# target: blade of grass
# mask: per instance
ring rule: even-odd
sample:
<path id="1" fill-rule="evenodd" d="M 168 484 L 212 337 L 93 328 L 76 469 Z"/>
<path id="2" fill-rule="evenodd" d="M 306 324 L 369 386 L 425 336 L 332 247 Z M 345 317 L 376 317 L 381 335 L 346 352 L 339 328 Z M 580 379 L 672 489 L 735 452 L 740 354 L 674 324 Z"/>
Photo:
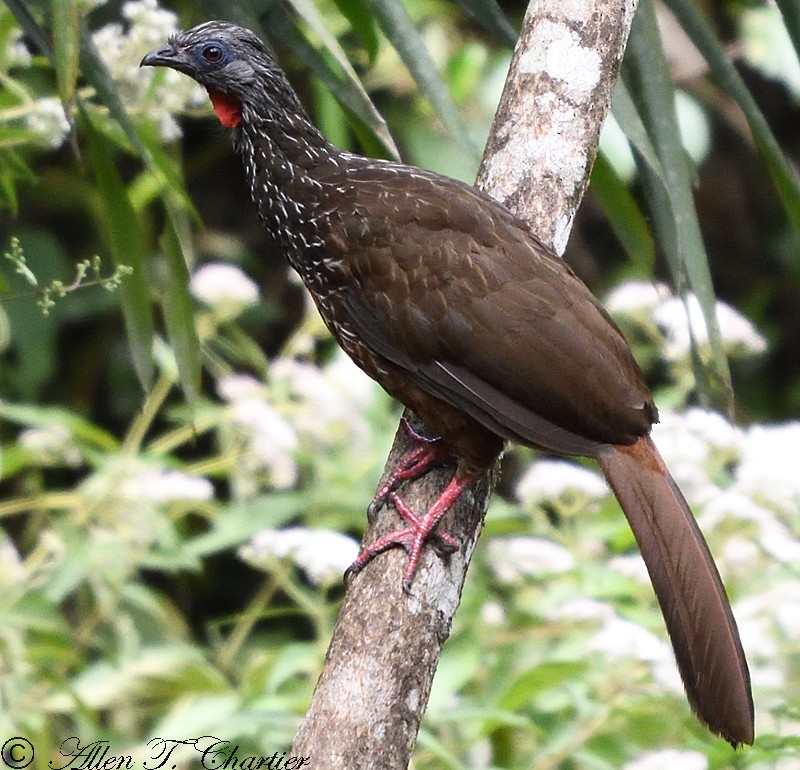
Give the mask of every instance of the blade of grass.
<path id="1" fill-rule="evenodd" d="M 53 64 L 55 57 L 54 52 L 47 35 L 44 30 L 31 13 L 30 10 L 24 0 L 5 0 L 7 6 L 11 11 L 25 34 L 42 54 Z"/>
<path id="2" fill-rule="evenodd" d="M 86 80 L 94 89 L 98 99 L 107 107 L 111 116 L 120 127 L 136 154 L 140 156 L 150 170 L 160 182 L 163 195 L 179 196 L 183 208 L 193 211 L 192 204 L 185 192 L 183 183 L 177 171 L 174 161 L 166 156 L 155 141 L 148 140 L 131 119 L 118 93 L 118 89 L 94 44 L 91 34 L 85 24 L 80 24 L 80 41 L 81 71 Z"/>
<path id="3" fill-rule="evenodd" d="M 696 295 L 704 317 L 711 353 L 711 361 L 705 362 L 699 356 L 696 345 L 692 345 L 694 371 L 702 394 L 719 408 L 730 411 L 732 402 L 732 389 L 729 370 L 716 317 L 716 300 L 691 188 L 692 181 L 685 151 L 681 143 L 675 111 L 673 90 L 652 4 L 645 1 L 639 5 L 633 24 L 623 71 L 623 78 L 658 158 L 660 173 L 656 171 L 651 159 L 645 162 L 637 149 L 636 154 L 657 236 L 665 252 L 675 285 L 682 297 L 688 289 Z"/>
<path id="4" fill-rule="evenodd" d="M 399 159 L 399 152 L 384 120 L 370 99 L 359 80 L 354 81 L 343 81 L 332 72 L 329 64 L 317 49 L 310 45 L 286 14 L 285 8 L 277 4 L 269 13 L 269 26 L 272 34 L 279 37 L 325 85 L 344 108 L 363 126 L 373 135 L 388 156 L 394 159 Z"/>
<path id="5" fill-rule="evenodd" d="M 53 32 L 53 61 L 56 72 L 59 94 L 62 101 L 65 105 L 71 105 L 73 101 L 79 72 L 80 49 L 79 40 L 79 13 L 77 0 L 50 0 L 49 4 L 51 25 Z"/>
<path id="6" fill-rule="evenodd" d="M 194 307 L 192 298 L 189 292 L 189 272 L 179 234 L 173 216 L 168 216 L 161 242 L 163 254 L 166 260 L 166 268 L 162 290 L 161 303 L 168 335 L 177 363 L 180 381 L 186 398 L 190 403 L 196 401 L 199 391 L 201 368 L 200 345 L 194 321 Z"/>
<path id="7" fill-rule="evenodd" d="M 65 408 L 45 406 L 41 404 L 24 404 L 7 402 L 0 399 L 0 418 L 7 421 L 20 425 L 32 427 L 51 428 L 56 425 L 64 427 L 78 439 L 96 449 L 106 452 L 116 451 L 119 447 L 119 441 L 115 436 L 96 424 L 80 416 L 75 412 Z"/>
<path id="8" fill-rule="evenodd" d="M 650 230 L 637 202 L 625 183 L 621 180 L 603 154 L 598 153 L 592 171 L 591 188 L 613 229 L 640 276 L 652 276 L 655 259 L 655 248 Z"/>
<path id="9" fill-rule="evenodd" d="M 119 289 L 127 335 L 135 370 L 143 387 L 146 391 L 152 383 L 153 373 L 152 345 L 154 331 L 151 310 L 150 293 L 143 256 L 143 236 L 138 218 L 130 200 L 126 187 L 115 166 L 104 139 L 93 126 L 85 110 L 82 110 L 81 130 L 86 140 L 86 147 L 95 173 L 104 220 L 106 240 L 116 266 L 129 265 L 134 272 L 124 278 Z"/>
<path id="10" fill-rule="evenodd" d="M 367 53 L 370 64 L 374 63 L 378 53 L 380 44 L 377 27 L 374 17 L 370 14 L 365 0 L 334 0 L 335 4 L 351 25 L 352 29 L 358 36 Z"/>
<path id="11" fill-rule="evenodd" d="M 325 21 L 315 5 L 307 0 L 289 0 L 296 12 L 305 22 L 319 39 L 324 49 L 335 62 L 345 79 L 336 77 L 336 91 L 332 90 L 339 100 L 344 94 L 345 88 L 348 93 L 347 100 L 341 102 L 372 129 L 378 139 L 391 153 L 394 158 L 400 156 L 383 118 L 375 107 L 343 50 L 336 39 L 328 30 Z M 330 78 L 325 78 L 325 71 L 329 71 L 327 65 L 324 71 L 305 57 L 312 51 L 317 52 L 298 34 L 299 41 L 306 43 L 302 47 L 305 52 L 304 58 L 319 77 L 331 88 Z M 312 58 L 323 61 L 318 55 Z"/>
<path id="12" fill-rule="evenodd" d="M 800 179 L 783 154 L 763 114 L 714 31 L 693 0 L 667 0 L 666 4 L 706 60 L 714 77 L 720 85 L 736 102 L 744 114 L 752 133 L 756 148 L 763 159 L 777 191 L 785 212 L 793 227 L 800 232 Z M 792 21 L 788 28 L 795 45 L 800 34 L 796 28 L 799 12 L 797 2 L 781 2 L 781 12 L 788 11 L 787 24 Z"/>
<path id="13" fill-rule="evenodd" d="M 494 0 L 456 0 L 456 3 L 506 46 L 513 49 L 518 37 L 517 31 L 509 21 L 499 4 Z"/>
<path id="14" fill-rule="evenodd" d="M 421 92 L 430 103 L 446 128 L 462 148 L 476 159 L 480 158 L 481 152 L 469 138 L 469 131 L 453 101 L 432 57 L 428 51 L 420 34 L 400 0 L 366 0 L 384 33 L 395 48 L 416 82 Z"/>

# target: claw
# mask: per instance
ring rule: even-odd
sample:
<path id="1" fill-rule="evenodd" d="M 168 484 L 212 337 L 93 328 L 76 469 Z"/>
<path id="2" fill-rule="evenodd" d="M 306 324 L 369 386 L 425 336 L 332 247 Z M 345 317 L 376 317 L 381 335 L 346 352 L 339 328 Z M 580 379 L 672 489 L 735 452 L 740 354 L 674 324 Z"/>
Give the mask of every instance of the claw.
<path id="1" fill-rule="evenodd" d="M 377 555 L 396 546 L 404 547 L 408 555 L 408 561 L 402 582 L 404 591 L 409 592 L 418 566 L 423 546 L 427 540 L 435 540 L 440 552 L 451 553 L 459 549 L 460 544 L 456 539 L 445 533 L 434 531 L 441 519 L 472 480 L 472 476 L 461 476 L 457 473 L 442 493 L 423 516 L 417 516 L 395 492 L 389 490 L 385 494 L 391 501 L 397 511 L 407 524 L 404 528 L 393 531 L 383 536 L 365 548 L 345 573 L 346 577 L 359 572 Z"/>
<path id="2" fill-rule="evenodd" d="M 402 417 L 401 424 L 407 436 L 417 444 L 416 448 L 405 456 L 399 465 L 390 475 L 378 489 L 368 508 L 368 518 L 372 520 L 379 508 L 402 482 L 422 476 L 426 471 L 435 466 L 453 462 L 454 458 L 450 450 L 442 439 L 437 437 L 433 438 L 425 436 L 414 429 L 406 418 Z"/>

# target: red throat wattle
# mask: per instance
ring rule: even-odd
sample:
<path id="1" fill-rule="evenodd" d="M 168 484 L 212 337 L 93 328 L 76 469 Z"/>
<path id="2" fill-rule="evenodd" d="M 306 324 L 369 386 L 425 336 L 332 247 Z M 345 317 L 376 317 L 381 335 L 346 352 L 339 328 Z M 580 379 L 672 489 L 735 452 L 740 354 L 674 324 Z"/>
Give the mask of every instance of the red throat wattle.
<path id="1" fill-rule="evenodd" d="M 230 94 L 208 88 L 206 88 L 216 114 L 222 125 L 227 128 L 233 128 L 239 125 L 242 119 L 241 110 L 241 105 L 238 99 Z"/>

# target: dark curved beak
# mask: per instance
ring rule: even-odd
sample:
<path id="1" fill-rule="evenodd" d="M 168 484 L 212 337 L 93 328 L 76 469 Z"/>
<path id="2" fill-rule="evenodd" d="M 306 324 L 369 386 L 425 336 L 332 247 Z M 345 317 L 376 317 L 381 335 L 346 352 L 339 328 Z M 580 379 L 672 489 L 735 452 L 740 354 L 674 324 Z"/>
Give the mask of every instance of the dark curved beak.
<path id="1" fill-rule="evenodd" d="M 192 75 L 192 70 L 183 50 L 172 44 L 167 45 L 147 53 L 140 62 L 140 67 L 144 66 L 167 67 Z"/>

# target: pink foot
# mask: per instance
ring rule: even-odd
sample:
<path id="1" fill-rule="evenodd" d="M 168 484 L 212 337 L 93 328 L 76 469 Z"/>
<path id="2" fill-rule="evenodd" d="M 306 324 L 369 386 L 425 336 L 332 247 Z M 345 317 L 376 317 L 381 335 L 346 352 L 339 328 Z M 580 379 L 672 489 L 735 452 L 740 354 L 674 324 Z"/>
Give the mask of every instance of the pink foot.
<path id="1" fill-rule="evenodd" d="M 406 455 L 398 466 L 378 489 L 368 508 L 368 517 L 372 518 L 377 511 L 380 505 L 386 501 L 394 490 L 404 481 L 417 478 L 421 476 L 432 467 L 453 462 L 455 459 L 444 441 L 440 438 L 431 438 L 418 433 L 410 424 L 404 416 L 401 422 L 405 434 L 417 444 L 417 448 Z"/>
<path id="2" fill-rule="evenodd" d="M 406 593 L 410 590 L 419 561 L 423 545 L 428 539 L 435 539 L 439 548 L 446 553 L 451 553 L 459 548 L 459 542 L 446 533 L 433 531 L 444 515 L 471 481 L 473 477 L 462 477 L 456 475 L 426 513 L 420 517 L 414 514 L 397 494 L 391 491 L 387 492 L 388 497 L 408 526 L 391 532 L 375 541 L 363 550 L 347 571 L 346 576 L 360 572 L 369 561 L 379 554 L 393 547 L 402 546 L 408 554 L 408 561 L 402 583 Z"/>

